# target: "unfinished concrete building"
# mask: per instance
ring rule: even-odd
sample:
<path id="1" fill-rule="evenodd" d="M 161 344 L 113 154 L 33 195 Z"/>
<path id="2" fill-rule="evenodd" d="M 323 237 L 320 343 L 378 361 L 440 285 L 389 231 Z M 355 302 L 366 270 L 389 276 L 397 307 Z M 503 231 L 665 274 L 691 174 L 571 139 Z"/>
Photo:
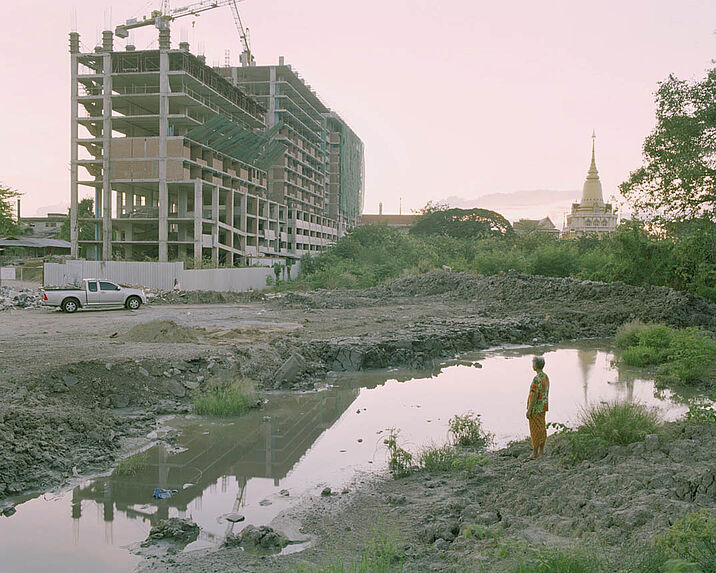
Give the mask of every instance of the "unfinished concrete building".
<path id="1" fill-rule="evenodd" d="M 81 53 L 78 33 L 70 33 L 71 75 L 71 210 L 72 255 L 76 258 L 174 261 L 183 260 L 192 265 L 205 264 L 235 266 L 266 263 L 324 249 L 358 221 L 363 201 L 363 144 L 338 116 L 329 111 L 288 66 L 213 69 L 191 53 L 186 42 L 171 50 L 168 30 L 159 30 L 159 50 L 114 50 L 112 31 L 103 31 L 103 43 L 92 52 Z M 79 187 L 93 189 L 94 216 L 78 219 Z M 94 227 L 94 239 L 79 241 L 79 223 Z"/>
<path id="2" fill-rule="evenodd" d="M 254 97 L 267 109 L 267 126 L 273 130 L 273 141 L 287 146 L 285 156 L 269 169 L 268 195 L 273 200 L 285 203 L 288 208 L 289 234 L 289 247 L 296 253 L 321 251 L 359 222 L 364 200 L 364 155 L 362 142 L 345 122 L 325 105 L 306 82 L 281 58 L 278 66 L 252 66 L 216 68 L 217 72 Z"/>

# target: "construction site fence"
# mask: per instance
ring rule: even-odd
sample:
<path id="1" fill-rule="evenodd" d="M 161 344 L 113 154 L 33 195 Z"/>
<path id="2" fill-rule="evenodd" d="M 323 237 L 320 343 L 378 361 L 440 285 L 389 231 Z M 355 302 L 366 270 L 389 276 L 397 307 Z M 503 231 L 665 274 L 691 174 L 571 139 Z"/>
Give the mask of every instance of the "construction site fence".
<path id="1" fill-rule="evenodd" d="M 58 287 L 72 285 L 79 286 L 83 278 L 97 278 L 109 280 L 121 284 L 163 290 L 177 289 L 187 291 L 242 292 L 250 290 L 262 290 L 268 288 L 275 281 L 275 270 L 271 267 L 222 268 L 208 269 L 184 269 L 184 262 L 168 263 L 146 262 L 96 261 L 68 261 L 64 263 L 44 263 L 44 286 L 53 286 Z M 286 267 L 280 271 L 280 279 L 296 278 L 300 269 L 297 261 L 290 269 L 290 278 Z"/>

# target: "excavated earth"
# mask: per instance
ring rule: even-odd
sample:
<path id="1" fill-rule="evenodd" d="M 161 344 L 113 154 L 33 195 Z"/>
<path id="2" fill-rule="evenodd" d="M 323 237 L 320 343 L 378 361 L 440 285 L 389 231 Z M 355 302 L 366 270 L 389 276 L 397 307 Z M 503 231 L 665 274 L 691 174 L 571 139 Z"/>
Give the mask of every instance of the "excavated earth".
<path id="1" fill-rule="evenodd" d="M 290 391 L 311 388 L 329 372 L 385 367 L 426 367 L 434 361 L 465 351 L 510 343 L 541 343 L 613 335 L 620 325 L 634 319 L 680 326 L 699 326 L 716 333 L 716 304 L 690 294 L 661 287 L 636 287 L 623 284 L 528 276 L 515 273 L 481 278 L 463 273 L 432 272 L 363 291 L 322 291 L 263 294 L 165 293 L 138 311 L 89 311 L 68 315 L 51 309 L 9 307 L 0 314 L 0 452 L 0 510 L 19 494 L 58 486 L 73 476 L 105 471 L 125 452 L 138 444 L 162 415 L 189 412 L 192 397 L 212 376 L 222 373 L 249 377 L 265 388 Z M 548 460 L 519 470 L 528 473 L 537 467 L 552 468 Z M 550 535 L 569 527 L 557 519 Z"/>
<path id="2" fill-rule="evenodd" d="M 144 561 L 139 571 L 207 573 L 228 570 L 252 572 L 336 570 L 338 555 L 346 571 L 358 571 L 358 563 L 377 546 L 389 546 L 396 559 L 392 570 L 415 573 L 428 571 L 471 572 L 515 572 L 539 550 L 559 550 L 598 555 L 605 571 L 624 572 L 644 570 L 645 549 L 655 534 L 662 533 L 689 511 L 716 512 L 716 426 L 678 422 L 667 424 L 658 440 L 608 448 L 595 459 L 572 465 L 548 442 L 547 455 L 535 461 L 527 459 L 531 449 L 525 441 L 486 455 L 487 462 L 472 471 L 420 472 L 398 479 L 380 476 L 357 482 L 343 494 L 316 497 L 282 517 L 285 524 L 302 523 L 301 538 L 311 536 L 319 541 L 303 552 L 291 555 L 257 555 L 232 547 L 153 558 Z M 582 571 L 577 567 L 563 570 Z"/>

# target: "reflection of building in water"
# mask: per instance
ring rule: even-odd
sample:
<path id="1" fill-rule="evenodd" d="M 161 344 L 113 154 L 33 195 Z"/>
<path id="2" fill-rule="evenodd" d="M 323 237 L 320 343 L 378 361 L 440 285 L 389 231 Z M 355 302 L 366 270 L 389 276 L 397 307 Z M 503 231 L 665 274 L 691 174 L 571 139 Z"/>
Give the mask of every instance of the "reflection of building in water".
<path id="1" fill-rule="evenodd" d="M 597 350 L 587 350 L 579 349 L 577 353 L 580 367 L 584 397 L 584 406 L 589 407 L 588 399 L 589 377 L 590 371 L 596 363 L 597 355 Z"/>
<path id="2" fill-rule="evenodd" d="M 157 446 L 149 450 L 152 460 L 147 468 L 132 476 L 115 476 L 94 480 L 89 485 L 74 488 L 72 499 L 72 516 L 76 524 L 81 516 L 81 500 L 93 500 L 103 506 L 105 523 L 113 522 L 115 509 L 124 512 L 128 518 L 148 519 L 153 524 L 168 517 L 170 507 L 182 513 L 193 500 L 199 501 L 205 488 L 226 476 L 234 476 L 239 485 L 239 497 L 249 478 L 272 478 L 277 486 L 323 432 L 333 425 L 358 396 L 360 388 L 332 388 L 322 392 L 272 397 L 267 408 L 239 417 L 224 425 L 212 425 L 208 433 L 193 434 L 187 431 L 186 450 L 168 455 L 164 447 Z M 151 496 L 155 487 L 178 490 L 170 499 L 154 500 Z M 79 537 L 79 530 L 75 527 L 75 538 Z"/>
<path id="3" fill-rule="evenodd" d="M 634 399 L 634 382 L 638 377 L 632 369 L 621 364 L 617 363 L 617 380 L 618 388 L 626 388 L 626 395 L 625 400 L 632 403 Z"/>

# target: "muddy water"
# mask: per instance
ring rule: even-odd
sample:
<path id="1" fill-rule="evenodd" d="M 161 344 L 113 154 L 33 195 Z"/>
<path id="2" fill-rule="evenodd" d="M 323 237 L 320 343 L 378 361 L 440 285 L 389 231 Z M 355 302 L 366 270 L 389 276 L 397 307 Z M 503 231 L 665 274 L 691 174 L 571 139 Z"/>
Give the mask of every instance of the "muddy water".
<path id="1" fill-rule="evenodd" d="M 448 418 L 470 410 L 481 414 L 485 427 L 496 436 L 496 447 L 528 434 L 524 406 L 531 375 L 530 362 L 534 349 L 503 349 L 465 357 L 458 365 L 444 364 L 433 372 L 381 371 L 342 377 L 339 384 L 319 392 L 296 395 L 271 395 L 266 408 L 237 419 L 211 422 L 192 417 L 173 420 L 170 424 L 180 433 L 172 448 L 162 444 L 148 450 L 148 466 L 133 476 L 107 476 L 84 481 L 61 493 L 49 493 L 20 503 L 14 516 L 0 519 L 0 568 L 4 571 L 128 571 L 139 560 L 127 547 L 145 539 L 152 525 L 169 516 L 189 517 L 201 526 L 201 536 L 187 550 L 218 544 L 228 532 L 237 532 L 247 524 L 266 524 L 305 495 L 318 495 L 326 485 L 336 492 L 363 475 L 385 469 L 385 451 L 382 441 L 387 428 L 400 428 L 400 444 L 414 451 L 429 442 L 440 444 L 446 440 Z M 542 348 L 551 382 L 550 421 L 574 422 L 582 407 L 607 400 L 637 400 L 660 408 L 668 420 L 682 415 L 686 408 L 671 400 L 668 392 L 655 393 L 653 381 L 640 379 L 631 371 L 613 366 L 613 355 L 594 341 L 576 346 Z M 179 490 L 169 500 L 153 500 L 154 487 Z M 235 511 L 247 517 L 243 523 L 231 524 L 222 516 Z"/>

